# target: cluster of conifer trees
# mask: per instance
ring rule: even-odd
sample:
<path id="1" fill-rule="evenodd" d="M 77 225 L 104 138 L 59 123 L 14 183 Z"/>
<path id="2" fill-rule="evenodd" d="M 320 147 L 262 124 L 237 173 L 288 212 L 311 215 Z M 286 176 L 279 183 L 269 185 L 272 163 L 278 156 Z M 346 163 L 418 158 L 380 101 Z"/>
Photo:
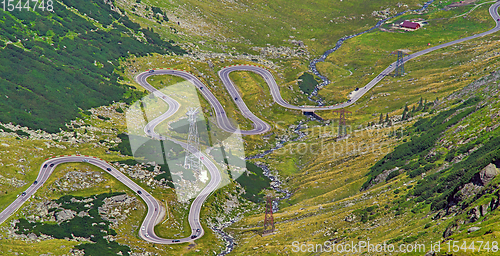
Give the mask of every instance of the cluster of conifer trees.
<path id="1" fill-rule="evenodd" d="M 70 10 L 60 3 L 54 1 L 54 12 L 40 11 L 16 10 L 12 12 L 0 10 L 0 48 L 0 82 L 0 122 L 18 124 L 35 129 L 40 129 L 50 132 L 57 132 L 70 120 L 75 118 L 83 110 L 109 104 L 115 101 L 129 102 L 140 96 L 130 92 L 128 86 L 124 86 L 118 82 L 120 77 L 116 71 L 120 68 L 120 61 L 132 55 L 145 56 L 150 53 L 170 54 L 169 53 L 181 54 L 185 53 L 180 47 L 171 45 L 172 41 L 165 41 L 150 29 L 142 29 L 128 18 L 111 9 L 104 1 L 92 0 L 85 1 L 63 0 L 64 5 L 75 9 Z M 93 18 L 88 20 L 74 12 Z M 148 41 L 141 41 L 141 36 Z M 104 29 L 96 23 L 103 25 Z"/>

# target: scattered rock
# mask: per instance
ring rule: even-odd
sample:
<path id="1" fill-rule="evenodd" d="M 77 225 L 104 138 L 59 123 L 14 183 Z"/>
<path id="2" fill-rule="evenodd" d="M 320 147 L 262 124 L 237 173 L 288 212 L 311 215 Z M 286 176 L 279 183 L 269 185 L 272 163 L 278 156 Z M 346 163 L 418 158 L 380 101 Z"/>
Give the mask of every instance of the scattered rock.
<path id="1" fill-rule="evenodd" d="M 376 178 L 372 180 L 371 185 L 374 185 L 381 182 L 386 180 L 386 179 L 389 175 L 390 174 L 395 171 L 399 171 L 399 167 L 395 167 L 395 168 L 388 170 L 383 171 L 381 174 L 377 175 L 377 177 Z"/>
<path id="2" fill-rule="evenodd" d="M 55 217 L 58 222 L 63 222 L 63 221 L 71 219 L 75 217 L 76 213 L 77 212 L 67 209 L 60 211 L 55 213 Z"/>
<path id="3" fill-rule="evenodd" d="M 453 224 L 452 224 L 448 227 L 446 229 L 443 233 L 443 238 L 446 238 L 450 236 L 456 231 L 458 230 L 460 226 L 455 223 Z"/>
<path id="4" fill-rule="evenodd" d="M 1 175 L 0 176 L 0 184 L 2 184 L 16 187 L 17 188 L 21 187 L 27 184 L 25 181 L 15 178 L 16 177 L 11 178 L 7 178 Z"/>
<path id="5" fill-rule="evenodd" d="M 64 176 L 54 182 L 54 184 L 50 186 L 54 189 L 65 191 L 76 191 L 96 186 L 99 183 L 106 181 L 106 179 L 101 175 L 103 174 L 99 172 L 80 170 L 77 171 L 71 171 L 67 172 Z"/>
<path id="6" fill-rule="evenodd" d="M 82 211 L 78 213 L 78 216 L 80 217 L 91 216 L 87 213 L 89 212 L 83 211 Z"/>
<path id="7" fill-rule="evenodd" d="M 104 204 L 98 208 L 99 213 L 103 216 L 103 219 L 107 220 L 113 223 L 113 225 L 117 225 L 120 222 L 126 219 L 127 215 L 131 212 L 129 211 L 140 204 L 135 197 L 129 196 L 127 194 L 119 195 L 104 199 Z"/>
<path id="8" fill-rule="evenodd" d="M 355 220 L 356 218 L 356 216 L 354 215 L 350 215 L 344 218 L 346 219 L 343 219 L 347 222 L 351 222 Z"/>
<path id="9" fill-rule="evenodd" d="M 471 182 L 464 185 L 462 189 L 460 191 L 460 195 L 459 193 L 458 199 L 461 201 L 465 200 L 479 193 L 479 191 L 484 187 L 480 186 L 479 186 Z"/>
<path id="10" fill-rule="evenodd" d="M 469 233 L 477 231 L 481 229 L 480 227 L 472 227 L 468 229 L 468 231 Z"/>
<path id="11" fill-rule="evenodd" d="M 476 207 L 472 208 L 468 213 L 469 217 L 469 222 L 471 223 L 476 221 L 481 217 L 480 210 L 479 211 L 478 207 Z"/>

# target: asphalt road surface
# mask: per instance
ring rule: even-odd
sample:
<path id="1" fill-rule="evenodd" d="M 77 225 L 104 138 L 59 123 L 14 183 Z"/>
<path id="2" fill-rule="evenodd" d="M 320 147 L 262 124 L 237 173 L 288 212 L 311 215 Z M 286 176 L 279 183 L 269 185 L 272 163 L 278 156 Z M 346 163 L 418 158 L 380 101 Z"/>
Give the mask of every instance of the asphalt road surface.
<path id="1" fill-rule="evenodd" d="M 193 84 L 210 104 L 214 110 L 216 115 L 217 125 L 222 129 L 228 132 L 246 135 L 260 134 L 272 129 L 268 124 L 257 117 L 248 109 L 243 101 L 239 99 L 235 101 L 244 116 L 250 119 L 253 123 L 254 129 L 246 131 L 239 130 L 237 127 L 234 127 L 227 115 L 223 107 L 216 97 L 212 93 L 197 77 L 190 73 L 184 71 L 167 69 L 162 69 L 160 70 L 155 70 L 151 73 L 148 71 L 141 73 L 136 77 L 136 81 L 144 88 L 151 92 L 156 92 L 156 94 L 161 94 L 161 97 L 166 96 L 150 85 L 147 81 L 147 77 L 154 75 L 174 75 L 185 79 Z M 166 118 L 160 117 L 155 121 L 149 122 L 152 128 Z"/>
<path id="2" fill-rule="evenodd" d="M 209 160 L 204 154 L 190 147 L 186 143 L 171 139 L 170 140 L 189 150 L 199 157 L 210 173 L 211 178 L 208 184 L 192 202 L 188 217 L 188 221 L 192 231 L 190 236 L 185 238 L 166 239 L 158 237 L 154 231 L 154 226 L 160 222 L 164 215 L 165 210 L 158 200 L 141 187 L 134 182 L 125 175 L 103 160 L 88 156 L 62 156 L 46 160 L 42 165 L 38 176 L 35 182 L 4 210 L 0 214 L 0 223 L 2 223 L 26 202 L 46 181 L 58 165 L 64 163 L 79 162 L 83 162 L 95 165 L 111 175 L 124 184 L 142 198 L 147 205 L 148 211 L 146 216 L 139 230 L 139 236 L 143 239 L 149 242 L 163 244 L 173 244 L 177 243 L 190 242 L 204 236 L 204 231 L 199 221 L 201 208 L 207 197 L 217 188 L 220 183 L 221 179 L 220 173 L 214 163 Z M 162 121 L 177 112 L 180 106 L 178 102 L 146 83 L 143 86 L 157 97 L 163 100 L 169 105 L 169 109 L 162 115 L 147 124 L 144 130 L 150 137 L 161 140 L 168 139 L 154 132 L 154 128 Z M 141 76 L 136 76 L 137 82 L 143 85 Z"/>
<path id="3" fill-rule="evenodd" d="M 227 67 L 219 71 L 220 78 L 243 115 L 253 122 L 254 129 L 245 131 L 234 127 L 227 116 L 221 104 L 197 77 L 185 71 L 171 70 L 157 70 L 153 72 L 144 72 L 135 77 L 138 83 L 157 97 L 163 100 L 169 105 L 169 109 L 162 115 L 148 123 L 144 129 L 146 133 L 153 138 L 162 140 L 168 139 L 156 133 L 154 129 L 158 124 L 175 113 L 179 108 L 179 103 L 173 99 L 157 90 L 146 82 L 147 77 L 153 75 L 173 75 L 181 77 L 194 84 L 209 102 L 215 111 L 218 125 L 225 131 L 247 135 L 263 134 L 272 128 L 251 112 L 241 98 L 234 84 L 229 78 L 229 74 L 234 71 L 249 71 L 254 72 L 262 76 L 268 85 L 273 98 L 276 103 L 286 108 L 305 111 L 330 110 L 343 108 L 353 104 L 386 76 L 395 70 L 397 62 L 394 62 L 366 85 L 360 88 L 358 92 L 350 101 L 332 106 L 295 106 L 288 103 L 282 98 L 275 80 L 271 73 L 266 69 L 255 66 L 235 66 Z M 218 186 L 221 180 L 220 174 L 216 166 L 205 156 L 200 152 L 196 152 L 185 143 L 171 139 L 169 139 L 204 159 L 202 161 L 209 171 L 211 176 L 210 182 L 194 200 L 191 206 L 188 218 L 194 238 L 189 237 L 180 239 L 176 242 L 172 239 L 159 238 L 154 232 L 154 226 L 160 221 L 164 208 L 153 196 L 105 161 L 87 156 L 63 156 L 49 159 L 43 163 L 36 181 L 29 188 L 4 210 L 0 214 L 0 223 L 2 223 L 26 202 L 45 182 L 59 164 L 73 162 L 86 162 L 94 165 L 109 173 L 136 193 L 143 199 L 148 208 L 148 212 L 139 230 L 140 237 L 149 242 L 164 244 L 169 244 L 187 242 L 197 239 L 204 235 L 204 231 L 199 221 L 200 212 L 204 201 Z M 500 2 L 496 2 L 489 9 L 490 15 L 496 21 L 496 26 L 491 30 L 426 49 L 404 57 L 404 62 L 436 50 L 494 33 L 500 30 L 500 16 L 498 12 Z"/>
<path id="4" fill-rule="evenodd" d="M 253 114 L 248 108 L 242 99 L 229 75 L 232 71 L 248 71 L 256 73 L 263 77 L 269 87 L 274 101 L 278 104 L 286 108 L 308 112 L 323 110 L 331 110 L 344 108 L 353 104 L 388 75 L 396 69 L 396 62 L 394 62 L 363 87 L 360 87 L 358 91 L 351 99 L 346 102 L 330 106 L 296 106 L 288 103 L 282 98 L 277 84 L 271 72 L 261 67 L 246 65 L 239 65 L 231 66 L 221 69 L 218 74 L 233 100 L 240 110 L 243 116 L 249 119 L 253 124 L 253 130 L 239 130 L 235 128 L 229 120 L 221 104 L 199 79 L 194 75 L 185 71 L 166 69 L 154 70 L 151 74 L 149 71 L 139 74 L 140 80 L 138 80 L 139 84 L 145 88 L 151 87 L 146 80 L 148 76 L 155 75 L 172 75 L 184 78 L 194 84 L 205 98 L 209 101 L 216 114 L 217 123 L 220 128 L 226 131 L 234 133 L 240 133 L 244 135 L 256 135 L 268 132 L 272 127 Z M 489 9 L 489 13 L 496 23 L 495 27 L 488 31 L 446 43 L 423 50 L 404 57 L 403 61 L 406 62 L 412 59 L 426 54 L 436 50 L 494 33 L 500 30 L 500 17 L 498 13 L 500 2 L 495 2 Z"/>
<path id="5" fill-rule="evenodd" d="M 286 108 L 312 112 L 312 111 L 325 110 L 333 110 L 347 107 L 353 104 L 388 75 L 396 69 L 396 62 L 394 62 L 376 77 L 363 87 L 360 87 L 359 90 L 350 101 L 331 106 L 295 106 L 290 104 L 283 100 L 280 94 L 278 85 L 269 71 L 260 67 L 254 66 L 232 66 L 224 68 L 218 73 L 226 87 L 232 96 L 240 98 L 236 91 L 235 86 L 229 77 L 229 74 L 234 71 L 249 71 L 254 72 L 260 75 L 264 78 L 268 85 L 273 98 L 276 103 Z M 489 13 L 496 23 L 495 27 L 488 31 L 452 41 L 417 52 L 404 57 L 403 61 L 406 62 L 412 59 L 426 54 L 436 50 L 444 48 L 473 39 L 478 38 L 495 33 L 500 30 L 500 16 L 498 13 L 500 2 L 495 2 L 489 9 Z"/>

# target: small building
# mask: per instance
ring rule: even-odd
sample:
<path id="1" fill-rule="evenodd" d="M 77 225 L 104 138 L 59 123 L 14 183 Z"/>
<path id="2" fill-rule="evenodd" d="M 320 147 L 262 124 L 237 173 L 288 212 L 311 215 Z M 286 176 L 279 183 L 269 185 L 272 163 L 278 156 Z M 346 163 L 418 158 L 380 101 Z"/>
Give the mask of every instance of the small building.
<path id="1" fill-rule="evenodd" d="M 421 27 L 422 26 L 418 23 L 408 21 L 404 21 L 401 25 L 401 27 L 410 29 L 414 29 L 415 30 Z"/>

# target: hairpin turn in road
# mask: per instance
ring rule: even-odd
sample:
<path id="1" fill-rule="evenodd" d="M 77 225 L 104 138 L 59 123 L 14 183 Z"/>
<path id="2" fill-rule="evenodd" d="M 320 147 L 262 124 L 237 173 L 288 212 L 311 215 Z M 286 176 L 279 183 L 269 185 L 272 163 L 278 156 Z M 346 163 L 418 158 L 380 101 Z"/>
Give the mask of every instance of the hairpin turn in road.
<path id="1" fill-rule="evenodd" d="M 286 108 L 305 111 L 330 110 L 342 108 L 352 105 L 386 76 L 395 70 L 396 66 L 395 61 L 366 85 L 352 98 L 347 102 L 331 106 L 295 106 L 288 103 L 281 97 L 278 86 L 270 71 L 260 67 L 244 65 L 227 67 L 219 71 L 219 75 L 223 83 L 243 115 L 253 122 L 253 130 L 241 131 L 232 126 L 221 104 L 197 77 L 185 71 L 173 70 L 159 70 L 155 72 L 143 72 L 136 77 L 136 81 L 142 86 L 169 105 L 169 110 L 151 122 L 145 127 L 145 131 L 150 137 L 163 140 L 168 139 L 154 132 L 154 128 L 161 122 L 175 113 L 179 108 L 179 103 L 173 99 L 157 90 L 147 83 L 147 77 L 153 75 L 174 75 L 184 78 L 194 84 L 209 102 L 216 113 L 217 123 L 221 129 L 234 133 L 240 133 L 244 135 L 252 135 L 265 133 L 271 129 L 269 125 L 253 114 L 244 103 L 229 75 L 232 71 L 249 71 L 254 72 L 262 76 L 268 85 L 274 101 L 278 104 Z M 49 159 L 43 163 L 36 181 L 5 209 L 0 214 L 0 223 L 2 223 L 26 202 L 46 181 L 58 164 L 76 162 L 85 162 L 95 165 L 113 176 L 140 196 L 148 206 L 148 212 L 139 231 L 140 238 L 153 243 L 169 244 L 183 242 L 189 242 L 202 236 L 204 232 L 199 220 L 201 207 L 206 199 L 218 186 L 221 180 L 220 173 L 214 164 L 200 152 L 195 152 L 185 143 L 171 139 L 169 139 L 198 155 L 211 174 L 211 179 L 209 183 L 195 199 L 191 206 L 188 218 L 193 234 L 189 237 L 180 239 L 169 239 L 159 238 L 154 232 L 154 226 L 160 221 L 160 217 L 164 209 L 153 196 L 105 161 L 87 156 L 63 156 Z M 500 2 L 496 2 L 489 9 L 489 13 L 496 23 L 495 27 L 488 31 L 429 48 L 404 57 L 404 62 L 436 50 L 494 33 L 500 30 L 500 17 L 498 13 Z"/>

